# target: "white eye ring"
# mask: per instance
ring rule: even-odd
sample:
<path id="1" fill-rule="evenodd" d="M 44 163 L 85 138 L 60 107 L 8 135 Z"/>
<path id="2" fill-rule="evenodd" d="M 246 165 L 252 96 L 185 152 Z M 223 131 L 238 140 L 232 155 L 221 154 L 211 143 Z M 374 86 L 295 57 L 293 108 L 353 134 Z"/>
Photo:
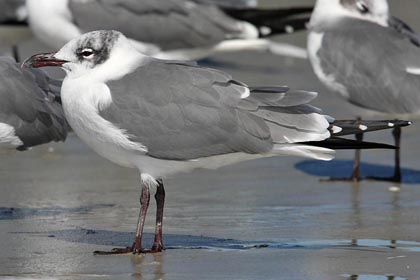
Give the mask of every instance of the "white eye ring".
<path id="1" fill-rule="evenodd" d="M 91 58 L 94 54 L 94 50 L 90 48 L 86 48 L 81 51 L 81 55 L 85 58 Z"/>
<path id="2" fill-rule="evenodd" d="M 356 5 L 359 11 L 364 14 L 369 12 L 369 8 L 367 4 L 362 0 L 360 0 L 356 2 Z"/>

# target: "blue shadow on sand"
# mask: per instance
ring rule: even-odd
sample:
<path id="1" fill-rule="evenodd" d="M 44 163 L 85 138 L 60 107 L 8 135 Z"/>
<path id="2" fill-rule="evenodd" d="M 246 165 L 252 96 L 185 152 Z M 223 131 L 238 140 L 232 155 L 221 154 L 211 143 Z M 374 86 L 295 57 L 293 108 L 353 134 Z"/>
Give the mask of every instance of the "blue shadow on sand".
<path id="1" fill-rule="evenodd" d="M 302 249 L 309 250 L 332 249 L 341 249 L 371 251 L 377 251 L 380 249 L 398 249 L 416 252 L 420 252 L 420 242 L 410 241 L 397 241 L 368 239 L 352 240 L 295 240 L 284 242 L 262 241 L 248 241 L 201 236 L 170 234 L 164 234 L 165 249 L 194 250 L 192 249 L 211 250 L 233 250 L 270 249 Z M 125 247 L 131 245 L 134 239 L 135 234 L 131 232 L 119 232 L 102 230 L 84 229 L 69 229 L 65 230 L 42 232 L 13 232 L 13 234 L 22 234 L 55 239 L 57 240 L 75 243 L 117 247 Z M 145 233 L 143 237 L 143 243 L 146 248 L 151 246 L 155 235 L 151 233 Z"/>
<path id="2" fill-rule="evenodd" d="M 327 162 L 310 160 L 300 162 L 295 165 L 295 168 L 310 175 L 331 178 L 346 178 L 351 176 L 353 165 L 353 160 L 335 160 Z M 394 167 L 377 164 L 365 163 L 361 162 L 361 175 L 363 178 L 370 177 L 391 177 L 394 171 Z M 401 169 L 403 179 L 401 183 L 408 184 L 420 184 L 420 170 L 410 169 L 406 168 Z"/>
<path id="3" fill-rule="evenodd" d="M 29 218 L 38 216 L 49 217 L 62 215 L 81 214 L 87 214 L 91 212 L 96 209 L 112 207 L 115 205 L 111 204 L 97 204 L 97 205 L 77 207 L 71 208 L 53 207 L 41 208 L 22 208 L 4 207 L 0 207 L 0 220 L 17 220 Z"/>

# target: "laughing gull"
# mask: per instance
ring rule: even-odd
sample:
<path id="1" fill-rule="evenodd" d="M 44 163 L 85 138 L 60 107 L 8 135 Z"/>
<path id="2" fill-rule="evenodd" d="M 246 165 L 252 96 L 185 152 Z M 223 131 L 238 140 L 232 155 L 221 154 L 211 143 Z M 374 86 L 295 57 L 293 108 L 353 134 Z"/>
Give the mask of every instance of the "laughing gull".
<path id="1" fill-rule="evenodd" d="M 64 141 L 66 137 L 69 127 L 65 119 L 63 110 L 58 98 L 61 85 L 61 81 L 54 80 L 50 78 L 42 71 L 35 69 L 21 69 L 19 65 L 11 58 L 7 57 L 0 57 L 0 143 L 2 148 L 24 150 L 34 146 L 54 141 Z"/>
<path id="2" fill-rule="evenodd" d="M 246 11 L 247 19 L 260 23 L 262 17 L 262 27 L 242 20 L 237 20 L 228 15 L 215 5 L 199 2 L 199 0 L 75 0 L 27 0 L 30 26 L 37 38 L 46 44 L 54 48 L 59 48 L 72 39 L 86 32 L 101 29 L 113 29 L 123 32 L 132 42 L 140 52 L 162 59 L 187 60 L 195 60 L 205 58 L 213 53 L 224 52 L 232 52 L 240 50 L 253 50 L 268 51 L 276 54 L 307 58 L 306 50 L 292 45 L 273 42 L 265 37 L 285 32 L 288 26 L 287 21 L 281 18 L 291 13 L 291 21 L 295 22 L 294 14 L 308 13 L 308 8 L 298 8 L 290 10 L 262 11 L 256 10 Z M 231 9 L 231 14 L 242 15 L 239 9 Z M 309 22 L 310 13 L 307 17 Z"/>
<path id="3" fill-rule="evenodd" d="M 135 241 L 132 247 L 116 250 L 111 253 L 126 253 L 157 252 L 163 250 L 162 231 L 163 206 L 165 195 L 162 179 L 179 172 L 185 172 L 197 168 L 215 168 L 247 160 L 284 155 L 295 155 L 327 160 L 333 159 L 333 150 L 328 148 L 365 147 L 365 143 L 331 138 L 331 134 L 343 135 L 360 131 L 359 127 L 345 121 L 335 121 L 321 114 L 321 110 L 307 104 L 316 97 L 316 93 L 304 91 L 291 91 L 286 87 L 249 87 L 243 83 L 235 80 L 229 75 L 220 71 L 201 67 L 194 63 L 160 60 L 139 53 L 124 35 L 116 31 L 94 31 L 73 39 L 56 53 L 34 55 L 23 64 L 30 67 L 61 66 L 66 72 L 61 94 L 65 115 L 75 133 L 97 153 L 113 162 L 126 167 L 137 168 L 141 175 L 141 208 Z M 145 250 L 141 245 L 143 227 L 150 198 L 150 188 L 156 188 L 157 213 L 155 241 L 151 250 Z M 388 128 L 387 123 L 375 122 L 368 130 Z M 407 125 L 401 122 L 395 125 Z"/>
<path id="4" fill-rule="evenodd" d="M 420 114 L 420 95 L 418 91 L 420 87 L 420 37 L 402 21 L 389 15 L 389 8 L 386 0 L 318 0 L 310 22 L 310 33 L 308 39 L 308 52 L 314 71 L 318 77 L 327 87 L 336 92 L 353 104 L 368 109 L 383 113 L 395 115 Z M 388 180 L 401 181 L 400 160 L 399 149 L 395 157 L 395 172 L 393 177 Z M 395 128 L 393 135 L 398 147 L 400 144 L 400 128 Z M 352 179 L 359 180 L 358 174 L 359 164 L 357 159 Z"/>

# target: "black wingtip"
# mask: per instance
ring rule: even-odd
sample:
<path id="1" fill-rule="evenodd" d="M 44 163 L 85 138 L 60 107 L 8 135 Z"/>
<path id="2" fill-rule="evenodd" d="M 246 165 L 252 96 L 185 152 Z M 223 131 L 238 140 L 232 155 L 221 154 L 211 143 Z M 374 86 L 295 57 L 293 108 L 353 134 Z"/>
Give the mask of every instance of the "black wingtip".
<path id="1" fill-rule="evenodd" d="M 223 11 L 228 15 L 234 18 L 242 21 L 246 21 L 254 25 L 260 29 L 260 37 L 268 37 L 279 34 L 290 33 L 297 31 L 306 29 L 306 26 L 310 19 L 313 8 L 312 6 L 299 6 L 297 7 L 270 9 L 252 8 L 241 9 L 223 8 Z"/>
<path id="2" fill-rule="evenodd" d="M 13 27 L 17 26 L 21 26 L 23 27 L 28 26 L 28 22 L 26 21 L 10 20 L 6 20 L 2 22 L 0 22 L 0 25 L 5 26 L 9 26 Z"/>
<path id="3" fill-rule="evenodd" d="M 332 149 L 337 150 L 342 150 L 363 149 L 384 149 L 397 150 L 398 147 L 391 145 L 382 143 L 368 142 L 340 138 L 338 137 L 333 137 L 323 141 L 315 142 L 305 142 L 300 144 L 302 144 L 319 147 Z"/>
<path id="4" fill-rule="evenodd" d="M 366 120 L 368 121 L 358 120 L 336 120 L 330 124 L 330 131 L 333 136 L 343 136 L 376 131 L 390 129 L 400 128 L 409 126 L 414 123 L 410 121 L 400 120 L 386 120 L 372 121 Z"/>

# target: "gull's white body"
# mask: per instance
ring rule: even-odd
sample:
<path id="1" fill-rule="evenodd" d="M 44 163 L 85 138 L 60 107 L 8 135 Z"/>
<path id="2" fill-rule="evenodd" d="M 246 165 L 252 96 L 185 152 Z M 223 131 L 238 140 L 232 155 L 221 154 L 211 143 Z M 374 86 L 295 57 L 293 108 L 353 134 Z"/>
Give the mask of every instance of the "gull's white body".
<path id="1" fill-rule="evenodd" d="M 19 146 L 23 145 L 23 143 L 16 134 L 14 127 L 11 126 L 7 124 L 3 123 L 0 122 L 0 148 L 4 149 L 8 149 L 12 148 L 14 149 Z"/>
<path id="2" fill-rule="evenodd" d="M 68 8 L 68 0 L 56 0 L 52 1 L 44 0 L 27 0 L 26 4 L 29 12 L 29 19 L 31 28 L 39 39 L 44 42 L 49 42 L 49 45 L 57 49 L 61 48 L 65 44 L 72 39 L 82 34 L 73 23 L 72 25 L 72 17 L 69 9 Z M 47 11 L 54 11 L 54 13 L 50 13 Z"/>
<path id="3" fill-rule="evenodd" d="M 261 155 L 253 155 L 241 153 L 211 157 L 196 160 L 184 161 L 171 161 L 158 159 L 147 156 L 147 148 L 140 143 L 131 142 L 125 131 L 119 129 L 99 115 L 99 110 L 106 107 L 112 101 L 109 89 L 105 82 L 109 80 L 117 79 L 131 72 L 134 66 L 139 65 L 145 57 L 130 47 L 120 50 L 121 55 L 114 53 L 113 71 L 106 67 L 100 68 L 91 75 L 81 72 L 69 72 L 63 83 L 61 96 L 67 120 L 77 135 L 98 154 L 119 165 L 132 168 L 136 168 L 143 174 L 148 174 L 155 178 L 163 177 L 180 172 L 184 172 L 201 167 L 213 168 L 243 160 L 264 157 Z M 119 73 L 115 76 L 109 76 L 109 73 Z M 129 60 L 123 58 L 131 58 Z"/>
<path id="4" fill-rule="evenodd" d="M 99 111 L 106 108 L 112 101 L 110 90 L 106 83 L 107 81 L 116 80 L 135 70 L 148 58 L 135 50 L 127 40 L 123 44 L 119 44 L 119 48 L 114 50 L 107 63 L 96 66 L 94 70 L 78 66 L 74 67 L 73 63 L 64 64 L 67 75 L 63 83 L 61 95 L 64 110 L 67 120 L 76 134 L 88 145 L 100 155 L 115 163 L 126 167 L 137 168 L 141 174 L 147 174 L 155 178 L 165 177 L 175 173 L 186 172 L 196 168 L 215 168 L 246 160 L 279 155 L 294 155 L 312 157 L 329 161 L 333 156 L 333 150 L 301 145 L 275 145 L 272 153 L 263 155 L 257 154 L 238 153 L 214 156 L 185 161 L 156 159 L 147 155 L 147 146 L 131 141 L 127 132 L 117 127 L 100 116 Z M 65 47 L 54 56 L 67 60 L 66 54 L 73 52 Z M 326 132 L 322 139 L 329 137 L 330 133 Z M 243 95 L 245 99 L 249 95 Z"/>
<path id="5" fill-rule="evenodd" d="M 91 80 L 84 77 L 74 78 L 69 77 L 64 80 L 62 91 L 62 97 L 63 105 L 67 120 L 77 135 L 90 147 L 101 156 L 121 166 L 132 168 L 137 168 L 141 174 L 147 174 L 155 178 L 166 177 L 175 173 L 191 171 L 196 168 L 207 168 L 211 169 L 241 161 L 259 158 L 270 155 L 256 155 L 241 153 L 215 156 L 186 161 L 164 160 L 153 158 L 147 155 L 147 148 L 140 143 L 132 142 L 124 131 L 115 126 L 101 117 L 98 113 L 99 108 L 106 105 L 110 100 L 106 93 L 110 90 L 105 84 L 100 82 L 94 83 Z M 284 149 L 286 155 L 288 150 L 285 145 Z M 293 154 L 293 149 L 288 153 Z"/>

